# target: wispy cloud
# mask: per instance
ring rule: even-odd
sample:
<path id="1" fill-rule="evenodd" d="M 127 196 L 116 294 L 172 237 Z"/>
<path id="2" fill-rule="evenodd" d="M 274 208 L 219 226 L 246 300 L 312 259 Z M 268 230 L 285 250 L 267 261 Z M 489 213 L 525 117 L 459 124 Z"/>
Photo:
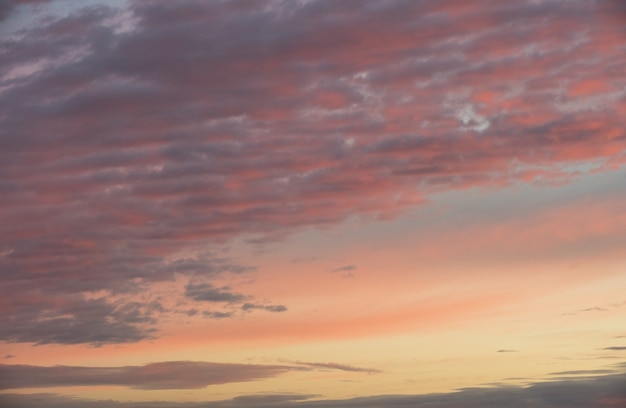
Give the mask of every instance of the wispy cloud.
<path id="1" fill-rule="evenodd" d="M 238 303 L 248 298 L 246 296 L 238 293 L 231 292 L 229 287 L 215 288 L 211 283 L 205 283 L 195 284 L 190 283 L 186 287 L 185 295 L 189 298 L 195 301 L 208 302 Z"/>
<path id="2" fill-rule="evenodd" d="M 327 369 L 344 371 L 353 372 L 359 372 L 371 374 L 380 373 L 383 371 L 377 369 L 360 367 L 330 362 L 326 363 L 314 362 L 294 361 L 293 363 L 303 366 L 311 367 L 316 368 L 323 368 Z"/>
<path id="3" fill-rule="evenodd" d="M 106 401 L 106 406 L 112 408 L 140 408 L 148 405 L 157 408 L 203 408 L 209 405 L 216 408 L 280 407 L 287 408 L 364 408 L 387 407 L 410 408 L 441 408 L 453 406 L 460 406 L 468 408 L 586 408 L 595 406 L 607 408 L 622 408 L 626 399 L 623 386 L 626 377 L 621 374 L 571 380 L 558 380 L 532 384 L 526 387 L 499 386 L 465 389 L 450 393 L 415 395 L 381 395 L 339 400 L 311 400 L 315 395 L 297 394 L 276 394 L 241 396 L 233 399 L 222 401 L 181 403 L 177 402 L 154 401 L 149 403 L 135 402 Z M 5 402 L 15 407 L 44 408 L 94 408 L 102 406 L 102 401 L 92 401 L 54 394 L 0 394 L 0 402 Z"/>
<path id="4" fill-rule="evenodd" d="M 549 373 L 548 375 L 554 376 L 577 375 L 598 376 L 596 375 L 606 374 L 617 373 L 617 370 L 596 369 L 598 370 L 574 370 L 555 372 Z"/>
<path id="5" fill-rule="evenodd" d="M 288 310 L 286 306 L 282 305 L 271 305 L 252 303 L 244 303 L 241 307 L 242 310 L 247 311 L 256 309 L 265 310 L 271 312 L 284 312 Z"/>
<path id="6" fill-rule="evenodd" d="M 331 272 L 348 272 L 352 271 L 356 269 L 356 265 L 347 265 L 338 267 L 332 269 Z"/>
<path id="7" fill-rule="evenodd" d="M 166 362 L 157 362 L 139 366 L 105 367 L 9 365 L 0 364 L 0 389 L 34 388 L 72 386 L 93 386 L 116 385 L 139 389 L 185 389 L 202 388 L 210 385 L 249 381 L 277 376 L 292 371 L 311 369 L 327 369 L 354 372 L 380 373 L 380 370 L 335 363 L 322 363 L 295 361 L 288 364 L 271 365 L 238 364 L 191 361 L 168 361 Z"/>
<path id="8" fill-rule="evenodd" d="M 0 338 L 11 341 L 32 342 L 38 344 L 49 344 L 53 343 L 68 344 L 90 343 L 95 346 L 110 343 L 135 342 L 152 337 L 158 329 L 154 325 L 163 308 L 159 302 L 111 302 L 104 298 L 86 299 L 75 296 L 62 297 L 58 296 L 49 296 L 48 300 L 59 302 L 62 306 L 41 310 L 41 297 L 35 301 L 28 298 L 17 299 L 12 305 L 12 313 L 19 313 L 19 318 L 12 318 L 0 327 Z"/>
<path id="9" fill-rule="evenodd" d="M 107 367 L 93 367 L 59 366 L 48 367 L 24 365 L 0 365 L 0 389 L 31 388 L 70 386 L 86 386 L 117 385 L 140 389 L 185 389 L 202 388 L 210 385 L 249 381 L 276 376 L 291 371 L 292 367 L 281 365 L 259 365 L 182 361 L 173 361 L 147 364 L 142 366 Z"/>

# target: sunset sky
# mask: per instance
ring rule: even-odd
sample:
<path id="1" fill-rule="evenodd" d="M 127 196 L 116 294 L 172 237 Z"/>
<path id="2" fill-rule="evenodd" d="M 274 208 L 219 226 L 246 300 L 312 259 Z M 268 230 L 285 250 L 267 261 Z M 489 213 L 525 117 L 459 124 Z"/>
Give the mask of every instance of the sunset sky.
<path id="1" fill-rule="evenodd" d="M 626 397 L 626 2 L 615 0 L 128 0 L 0 0 L 0 408 L 366 408 L 399 407 L 624 408 Z"/>

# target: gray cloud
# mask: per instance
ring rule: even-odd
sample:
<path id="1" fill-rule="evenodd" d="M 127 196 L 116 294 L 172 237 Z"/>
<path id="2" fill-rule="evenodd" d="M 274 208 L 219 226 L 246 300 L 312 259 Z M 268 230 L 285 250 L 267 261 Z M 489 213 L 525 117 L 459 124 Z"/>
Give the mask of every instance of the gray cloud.
<path id="1" fill-rule="evenodd" d="M 607 374 L 616 373 L 616 370 L 611 370 L 599 369 L 597 370 L 575 370 L 555 372 L 550 373 L 547 375 L 561 375 L 559 376 L 566 375 L 592 375 Z"/>
<path id="2" fill-rule="evenodd" d="M 300 402 L 317 396 L 310 394 L 273 394 L 243 395 L 230 400 L 192 403 L 184 403 L 160 401 L 151 401 L 146 403 L 138 402 L 122 402 L 109 400 L 105 401 L 92 401 L 68 397 L 62 395 L 50 393 L 18 394 L 6 394 L 0 394 L 0 403 L 15 408 L 100 408 L 104 407 L 111 408 L 220 408 L 259 407 L 266 408 L 299 406 Z"/>
<path id="3" fill-rule="evenodd" d="M 286 312 L 288 308 L 284 305 L 277 305 L 247 302 L 243 302 L 251 299 L 251 296 L 246 296 L 238 293 L 232 292 L 230 287 L 215 288 L 211 283 L 199 283 L 195 284 L 190 282 L 186 287 L 185 296 L 190 299 L 197 302 L 224 303 L 232 306 L 240 304 L 239 309 L 245 312 L 256 310 L 263 310 L 271 312 Z M 203 317 L 218 319 L 229 318 L 235 316 L 234 311 L 211 311 L 207 310 L 202 312 Z"/>
<path id="4" fill-rule="evenodd" d="M 14 7 L 14 5 L 12 1 L 5 1 L 1 3 L 0 4 L 0 22 L 6 19 L 8 16 L 12 11 Z"/>
<path id="5" fill-rule="evenodd" d="M 359 367 L 331 362 L 325 363 L 314 362 L 294 361 L 294 363 L 299 365 L 316 368 L 324 368 L 328 369 L 344 371 L 353 372 L 359 372 L 371 374 L 377 373 L 381 373 L 383 371 L 376 369 Z"/>
<path id="6" fill-rule="evenodd" d="M 210 385 L 249 381 L 276 376 L 288 372 L 292 367 L 277 365 L 259 365 L 182 361 L 173 361 L 147 364 L 142 366 L 108 367 L 82 367 L 60 366 L 47 367 L 24 365 L 0 365 L 0 389 L 9 389 L 37 387 L 120 385 L 140 389 L 183 389 L 202 388 Z"/>
<path id="7" fill-rule="evenodd" d="M 221 319 L 233 317 L 233 313 L 232 312 L 214 311 L 203 311 L 202 314 L 204 317 L 216 319 Z"/>
<path id="8" fill-rule="evenodd" d="M 0 394 L 0 402 L 5 402 L 16 408 L 92 408 L 101 407 L 104 402 L 108 408 L 239 408 L 258 407 L 309 408 L 377 408 L 381 407 L 404 408 L 442 408 L 455 406 L 467 408 L 586 408 L 593 407 L 622 408 L 626 399 L 625 374 L 570 380 L 559 380 L 535 383 L 527 387 L 499 386 L 464 389 L 449 393 L 417 395 L 382 395 L 340 400 L 307 400 L 315 396 L 310 395 L 288 394 L 242 396 L 226 401 L 187 403 L 157 401 L 146 403 L 137 402 L 97 401 L 90 401 L 53 394 L 33 394 L 29 395 L 11 394 Z"/>
<path id="9" fill-rule="evenodd" d="M 90 272 L 89 257 L 100 258 L 96 253 L 81 251 L 80 260 L 76 259 L 71 269 L 81 266 L 86 270 L 70 280 L 63 270 L 55 269 L 56 263 L 60 269 L 65 261 L 57 262 L 54 258 L 64 258 L 66 253 L 73 253 L 73 249 L 64 245 L 38 245 L 32 242 L 37 257 L 45 256 L 46 252 L 53 253 L 46 263 L 50 270 L 39 275 L 19 272 L 26 270 L 19 267 L 22 258 L 36 271 L 42 268 L 27 258 L 29 252 L 14 250 L 11 254 L 13 263 L 1 265 L 7 267 L 1 271 L 4 283 L 0 291 L 0 295 L 6 298 L 13 298 L 11 305 L 0 317 L 0 339 L 18 342 L 74 344 L 85 343 L 95 345 L 114 343 L 135 342 L 158 335 L 157 324 L 160 316 L 166 312 L 157 300 L 139 301 L 129 300 L 135 292 L 145 291 L 151 283 L 172 278 L 177 274 L 209 277 L 224 274 L 237 274 L 250 271 L 252 267 L 235 264 L 231 260 L 203 255 L 193 259 L 180 259 L 170 262 L 154 257 L 145 257 L 126 250 L 108 257 L 108 264 L 99 270 L 105 275 Z M 208 299 L 211 294 L 220 295 L 222 300 L 243 301 L 248 297 L 215 289 L 213 294 L 208 287 L 187 286 L 187 294 L 193 299 Z M 107 289 L 110 293 L 125 295 L 119 300 L 113 301 L 106 297 L 95 298 L 83 296 L 84 292 Z"/>
<path id="10" fill-rule="evenodd" d="M 248 303 L 244 303 L 241 307 L 242 310 L 247 311 L 256 309 L 265 310 L 271 312 L 284 312 L 288 310 L 286 306 L 284 305 L 269 305 L 253 303 L 246 302 Z"/>
<path id="11" fill-rule="evenodd" d="M 623 302 L 618 302 L 608 303 L 604 305 L 600 306 L 595 306 L 589 307 L 582 309 L 577 310 L 576 312 L 572 312 L 564 313 L 564 315 L 575 315 L 580 312 L 604 312 L 608 311 L 612 309 L 623 307 L 626 303 L 625 301 L 621 301 Z"/>
<path id="12" fill-rule="evenodd" d="M 211 283 L 200 283 L 196 284 L 190 283 L 186 287 L 185 292 L 185 296 L 195 301 L 210 302 L 238 303 L 248 298 L 247 296 L 237 293 L 231 292 L 229 287 L 215 288 Z"/>
<path id="13" fill-rule="evenodd" d="M 0 337 L 9 341 L 26 342 L 33 342 L 37 344 L 48 344 L 55 343 L 70 344 L 89 343 L 96 346 L 108 343 L 134 342 L 152 337 L 156 332 L 155 324 L 159 313 L 163 310 L 160 303 L 119 302 L 113 303 L 107 302 L 104 298 L 88 299 L 77 297 L 64 297 L 64 306 L 42 311 L 39 304 L 30 302 L 26 299 L 14 303 L 10 313 L 1 320 L 6 324 L 0 325 Z M 53 302 L 59 298 L 51 297 L 49 301 Z"/>
<path id="14" fill-rule="evenodd" d="M 236 397 L 225 403 L 229 403 L 233 406 L 243 405 L 244 406 L 255 406 L 253 407 L 262 406 L 281 406 L 287 403 L 292 403 L 298 401 L 303 401 L 312 398 L 317 397 L 317 395 L 311 394 L 261 394 L 257 395 L 245 395 Z"/>
<path id="15" fill-rule="evenodd" d="M 331 272 L 348 272 L 352 271 L 356 269 L 356 265 L 347 265 L 339 267 L 338 267 L 331 270 Z"/>
<path id="16" fill-rule="evenodd" d="M 588 312 L 599 311 L 603 312 L 608 310 L 607 309 L 599 307 L 590 307 L 592 308 L 588 308 L 580 310 L 582 312 Z"/>
<path id="17" fill-rule="evenodd" d="M 263 309 L 267 311 L 274 312 L 284 312 L 288 310 L 287 306 L 283 305 L 263 305 Z"/>
<path id="18" fill-rule="evenodd" d="M 626 346 L 612 346 L 610 347 L 606 347 L 602 349 L 604 350 L 608 350 L 619 351 L 626 350 Z"/>

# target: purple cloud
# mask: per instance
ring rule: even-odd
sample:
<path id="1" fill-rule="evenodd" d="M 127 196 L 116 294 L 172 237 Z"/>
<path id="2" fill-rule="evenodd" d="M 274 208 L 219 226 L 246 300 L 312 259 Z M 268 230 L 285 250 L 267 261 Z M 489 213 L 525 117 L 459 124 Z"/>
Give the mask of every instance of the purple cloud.
<path id="1" fill-rule="evenodd" d="M 276 376 L 287 372 L 293 368 L 287 366 L 273 365 L 259 365 L 180 361 L 152 363 L 141 366 L 107 367 L 82 367 L 60 366 L 47 367 L 23 365 L 0 365 L 1 378 L 0 389 L 30 388 L 72 386 L 119 385 L 140 389 L 183 389 L 202 388 L 210 385 L 249 381 Z"/>
<path id="2" fill-rule="evenodd" d="M 375 369 L 359 367 L 348 365 L 330 362 L 326 363 L 312 362 L 296 361 L 293 363 L 300 365 L 308 367 L 319 368 L 323 368 L 327 369 L 344 371 L 351 372 L 359 372 L 371 374 L 377 373 L 381 373 L 383 371 Z"/>
<path id="3" fill-rule="evenodd" d="M 621 408 L 626 400 L 623 385 L 626 379 L 623 374 L 596 377 L 549 381 L 541 383 L 535 383 L 525 387 L 495 385 L 491 387 L 464 389 L 449 393 L 414 395 L 381 395 L 339 400 L 310 400 L 315 395 L 288 394 L 246 395 L 223 401 L 178 403 L 162 401 L 134 402 L 106 401 L 106 406 L 113 408 L 139 408 L 149 406 L 159 408 L 202 408 L 208 406 L 220 408 L 274 407 L 278 406 L 286 408 L 351 408 L 356 407 L 367 408 L 384 407 L 413 408 L 441 408 L 453 406 L 460 406 L 470 408 L 497 408 L 505 406 L 515 408 L 584 408 L 595 406 L 610 408 Z M 100 407 L 104 401 L 92 401 L 54 394 L 5 394 L 0 394 L 0 402 L 6 402 L 16 407 L 43 408 L 83 408 Z"/>
<path id="4" fill-rule="evenodd" d="M 172 260 L 182 250 L 226 243 L 243 235 L 257 241 L 276 239 L 303 227 L 333 225 L 353 216 L 388 218 L 422 203 L 434 191 L 506 184 L 519 181 L 539 183 L 573 177 L 572 163 L 595 162 L 600 170 L 623 165 L 626 142 L 622 119 L 626 110 L 623 70 L 622 4 L 615 1 L 473 2 L 460 8 L 456 2 L 392 1 L 258 1 L 253 5 L 238 2 L 170 1 L 129 2 L 125 11 L 111 6 L 78 7 L 66 16 L 52 16 L 0 40 L 0 245 L 1 296 L 9 301 L 0 305 L 0 340 L 42 343 L 92 343 L 136 341 L 154 335 L 160 312 L 147 305 L 119 304 L 108 299 L 90 300 L 91 293 L 132 294 L 179 275 L 208 281 L 219 275 L 254 271 L 254 267 L 212 253 Z M 0 18 L 11 19 L 15 2 L 1 7 Z M 94 334 L 93 322 L 102 322 L 102 333 Z M 122 11 L 133 17 L 126 24 L 119 19 Z"/>

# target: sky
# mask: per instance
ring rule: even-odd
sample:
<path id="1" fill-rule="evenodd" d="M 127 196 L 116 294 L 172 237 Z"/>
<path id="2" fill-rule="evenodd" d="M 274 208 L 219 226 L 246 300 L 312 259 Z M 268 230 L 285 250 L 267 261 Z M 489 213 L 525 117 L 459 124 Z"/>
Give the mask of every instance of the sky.
<path id="1" fill-rule="evenodd" d="M 286 408 L 409 407 L 614 408 L 626 406 L 626 23 L 626 3 L 616 0 L 435 1 L 431 0 L 5 0 L 0 2 L 0 406 L 16 408 L 210 408 L 282 407 Z"/>

